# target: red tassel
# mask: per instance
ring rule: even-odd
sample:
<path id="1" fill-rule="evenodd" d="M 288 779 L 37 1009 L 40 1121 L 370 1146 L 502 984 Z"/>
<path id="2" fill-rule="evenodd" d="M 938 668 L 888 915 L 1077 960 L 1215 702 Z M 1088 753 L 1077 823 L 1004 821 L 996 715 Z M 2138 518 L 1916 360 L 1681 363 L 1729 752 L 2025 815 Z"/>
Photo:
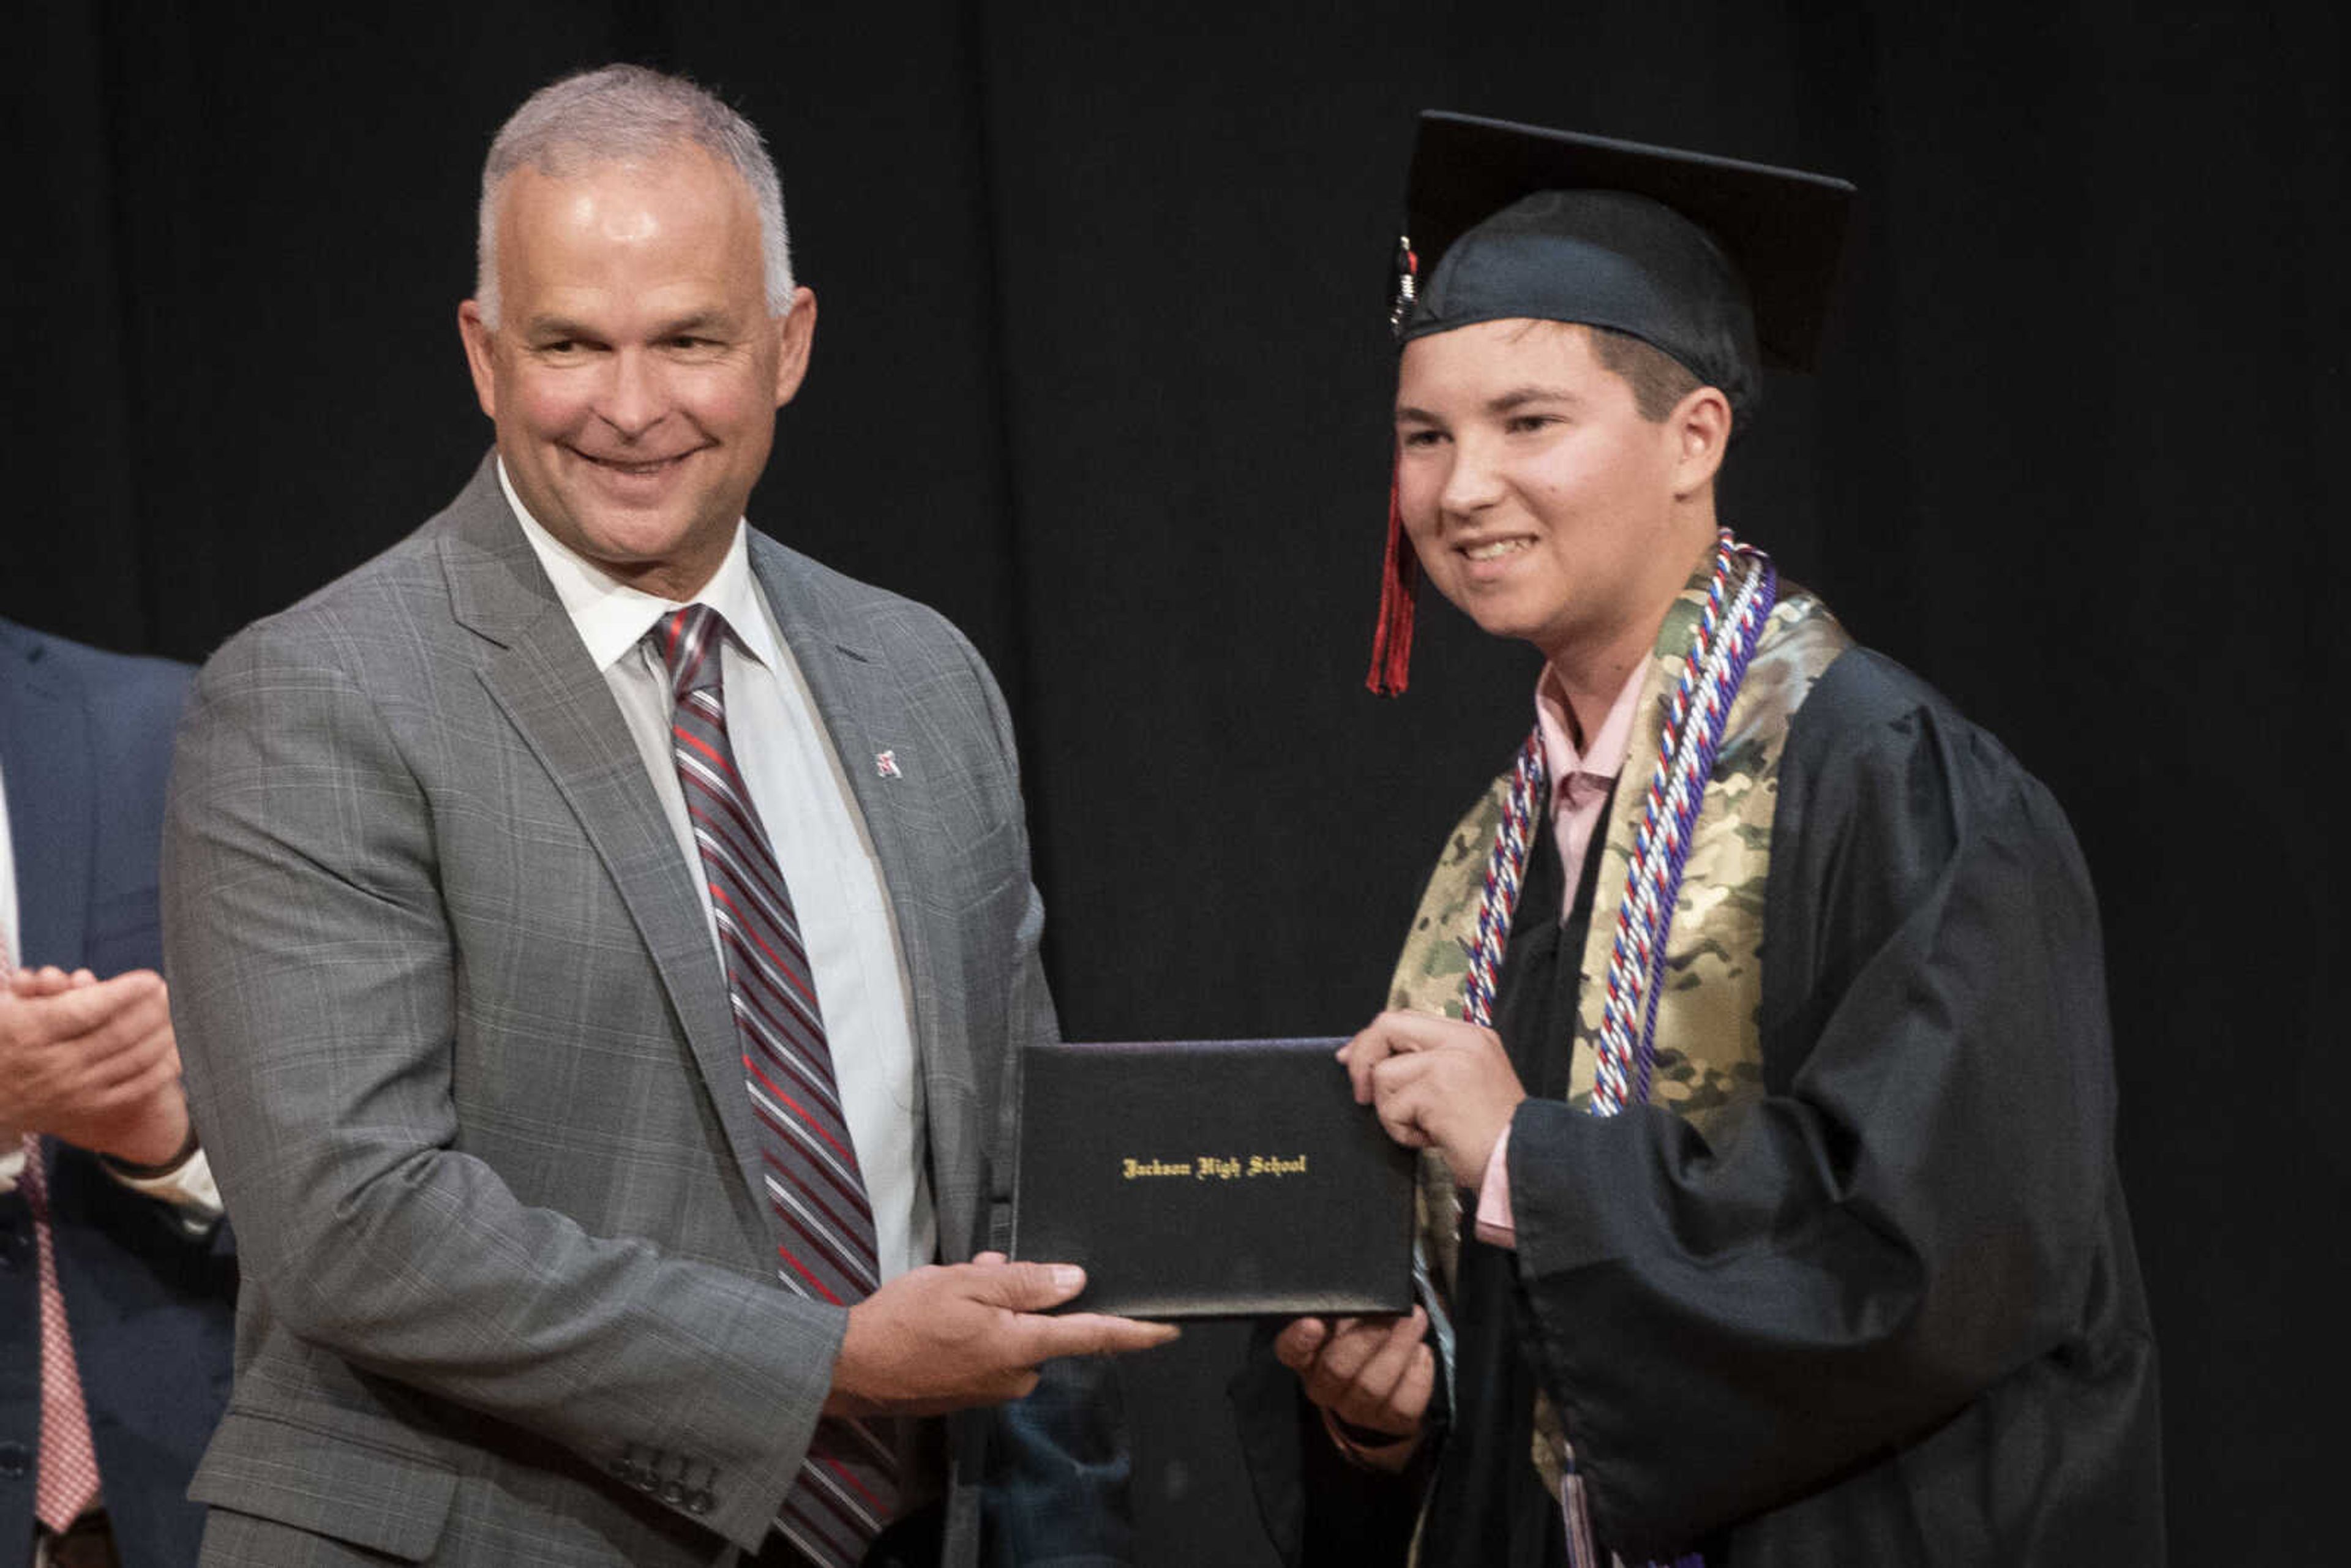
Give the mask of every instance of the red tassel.
<path id="1" fill-rule="evenodd" d="M 1402 525 L 1397 482 L 1392 477 L 1379 616 L 1366 687 L 1375 695 L 1397 696 L 1406 690 L 1419 573 L 1418 556 L 1406 538 Z"/>

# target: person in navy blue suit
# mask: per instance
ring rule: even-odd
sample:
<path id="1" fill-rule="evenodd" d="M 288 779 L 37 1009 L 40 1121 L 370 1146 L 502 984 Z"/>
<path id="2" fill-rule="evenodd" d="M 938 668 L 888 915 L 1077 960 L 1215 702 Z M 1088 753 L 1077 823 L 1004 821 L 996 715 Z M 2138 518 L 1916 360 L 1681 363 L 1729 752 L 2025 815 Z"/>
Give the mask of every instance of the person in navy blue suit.
<path id="1" fill-rule="evenodd" d="M 156 858 L 172 740 L 190 673 L 183 664 L 103 653 L 0 622 L 0 1568 L 32 1563 L 153 1568 L 194 1563 L 204 1518 L 184 1490 L 226 1400 L 236 1275 L 234 1249 L 183 1099 L 162 967 Z M 51 1488 L 77 1515 L 62 1534 L 36 1523 L 44 1422 L 41 1255 L 32 1202 L 33 1187 L 45 1190 L 54 1282 L 65 1308 L 98 1489 Z"/>

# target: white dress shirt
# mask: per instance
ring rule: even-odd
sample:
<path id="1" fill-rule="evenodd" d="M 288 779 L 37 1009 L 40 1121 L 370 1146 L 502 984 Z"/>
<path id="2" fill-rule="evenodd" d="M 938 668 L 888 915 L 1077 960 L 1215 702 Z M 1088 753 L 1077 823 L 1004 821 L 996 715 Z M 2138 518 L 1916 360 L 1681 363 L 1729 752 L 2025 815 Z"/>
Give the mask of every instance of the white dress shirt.
<path id="1" fill-rule="evenodd" d="M 786 881 L 811 967 L 841 1103 L 873 1212 L 880 1273 L 884 1281 L 935 1259 L 935 1221 L 925 1160 L 925 1103 L 912 1031 L 912 989 L 877 857 L 846 775 L 749 563 L 746 528 L 741 522 L 718 570 L 690 601 L 711 605 L 728 625 L 721 668 L 729 737 L 737 763 Z M 716 947 L 719 936 L 671 747 L 673 702 L 667 671 L 643 637 L 675 604 L 624 585 L 561 543 L 532 517 L 513 488 L 501 459 L 497 472 L 507 498 L 590 655 L 618 703 L 697 889 Z"/>
<path id="2" fill-rule="evenodd" d="M 128 1176 L 110 1162 L 103 1162 L 110 1176 L 129 1188 L 177 1206 L 182 1222 L 199 1234 L 220 1218 L 223 1207 L 203 1149 L 177 1166 L 152 1179 Z M 18 936 L 20 907 L 12 837 L 7 816 L 5 773 L 0 773 L 0 978 L 16 968 L 22 955 Z M 0 1197 L 15 1192 L 26 1161 L 21 1142 L 23 1130 L 0 1120 Z"/>

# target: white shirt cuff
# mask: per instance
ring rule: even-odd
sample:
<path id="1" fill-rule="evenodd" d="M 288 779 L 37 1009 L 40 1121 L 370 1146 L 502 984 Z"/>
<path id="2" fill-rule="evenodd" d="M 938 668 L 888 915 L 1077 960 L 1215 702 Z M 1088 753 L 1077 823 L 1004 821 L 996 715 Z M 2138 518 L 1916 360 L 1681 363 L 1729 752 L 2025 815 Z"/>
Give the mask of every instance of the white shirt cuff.
<path id="1" fill-rule="evenodd" d="M 205 1152 L 200 1148 L 174 1169 L 153 1177 L 134 1178 L 122 1175 L 109 1164 L 108 1174 L 126 1188 L 170 1204 L 182 1211 L 181 1218 L 197 1231 L 208 1228 L 222 1217 L 224 1209 Z M 11 1137 L 0 1155 L 0 1197 L 13 1193 L 20 1183 L 25 1159 L 21 1142 Z"/>
<path id="2" fill-rule="evenodd" d="M 140 1178 L 130 1177 L 110 1165 L 108 1173 L 128 1189 L 169 1203 L 182 1209 L 188 1222 L 208 1226 L 225 1212 L 204 1149 L 199 1148 L 176 1168 L 157 1176 Z"/>

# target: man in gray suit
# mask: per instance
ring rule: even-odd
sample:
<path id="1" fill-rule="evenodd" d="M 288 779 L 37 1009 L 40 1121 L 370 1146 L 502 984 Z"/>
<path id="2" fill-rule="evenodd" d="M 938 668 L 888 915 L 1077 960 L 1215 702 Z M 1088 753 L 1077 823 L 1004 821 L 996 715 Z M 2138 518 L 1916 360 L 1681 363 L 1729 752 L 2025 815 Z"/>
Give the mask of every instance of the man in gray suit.
<path id="1" fill-rule="evenodd" d="M 816 300 L 791 281 L 775 174 L 756 131 L 691 84 L 620 66 L 546 88 L 507 121 L 485 166 L 478 287 L 459 324 L 497 448 L 451 507 L 388 553 L 225 646 L 200 676 L 176 765 L 163 867 L 167 942 L 190 1092 L 244 1250 L 236 1387 L 192 1492 L 211 1508 L 204 1560 L 237 1563 L 933 1563 L 1122 1562 L 1124 1458 L 1079 1356 L 1161 1343 L 1173 1331 L 1111 1317 L 1041 1314 L 1080 1288 L 1076 1273 L 987 1252 L 1004 1190 L 1019 1047 L 1054 1037 L 1010 732 L 995 685 L 967 642 L 933 612 L 839 575 L 747 528 L 740 513 L 809 361 Z"/>

